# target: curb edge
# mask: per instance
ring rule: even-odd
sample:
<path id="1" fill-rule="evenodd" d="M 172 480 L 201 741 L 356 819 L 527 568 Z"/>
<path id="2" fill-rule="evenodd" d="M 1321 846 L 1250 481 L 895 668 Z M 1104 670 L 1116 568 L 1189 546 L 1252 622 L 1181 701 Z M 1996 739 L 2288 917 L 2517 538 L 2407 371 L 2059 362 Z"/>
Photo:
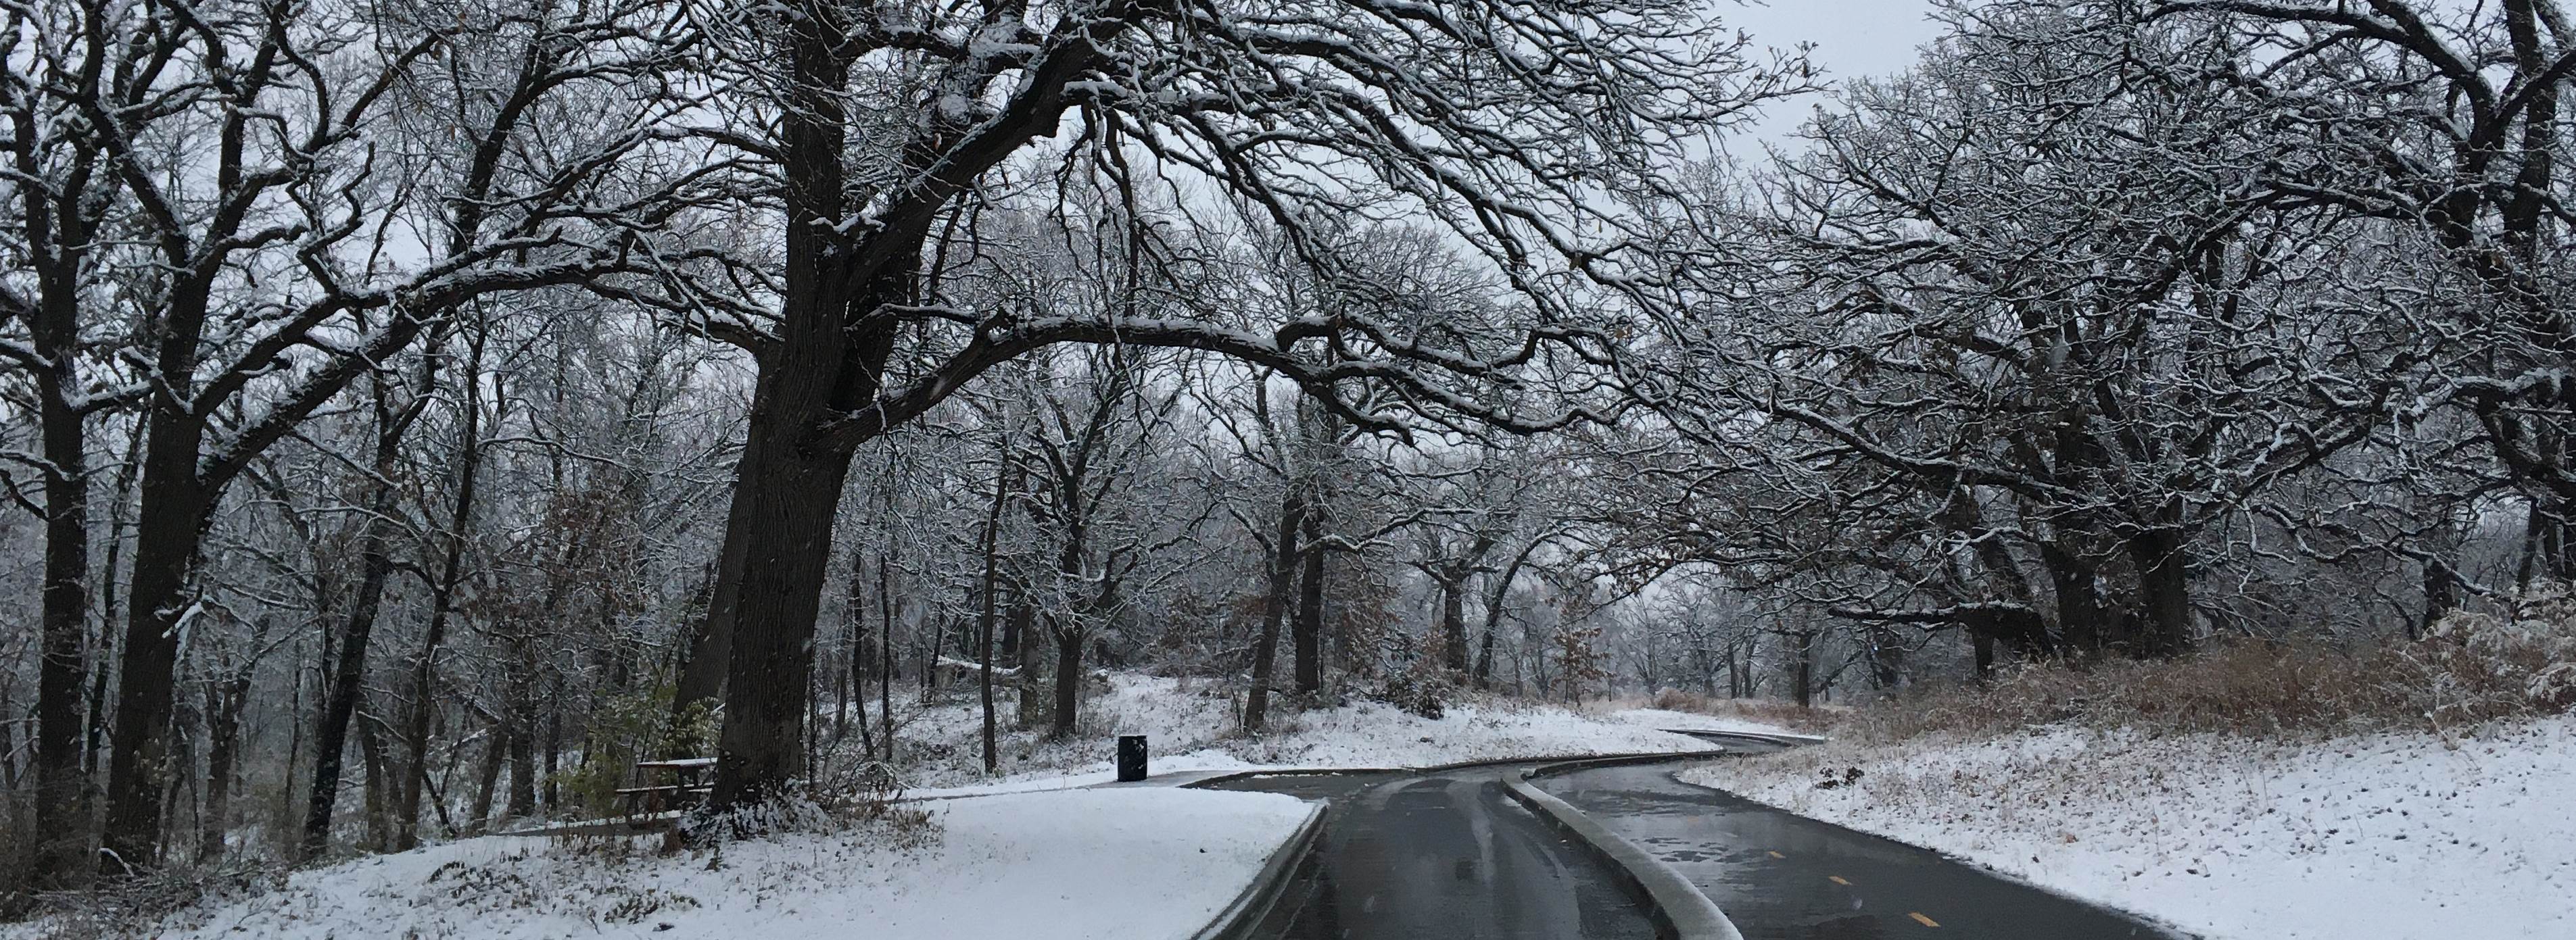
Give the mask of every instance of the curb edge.
<path id="1" fill-rule="evenodd" d="M 1304 821 L 1269 857 L 1255 877 L 1231 903 L 1217 913 L 1208 925 L 1191 935 L 1191 940 L 1244 940 L 1260 925 L 1285 893 L 1303 862 L 1318 847 L 1330 804 L 1317 801 Z"/>
<path id="2" fill-rule="evenodd" d="M 1534 769 L 1526 774 L 1506 774 L 1503 781 L 1508 793 L 1609 861 L 1622 876 L 1647 897 L 1654 921 L 1678 940 L 1744 940 L 1740 932 L 1716 904 L 1675 870 L 1572 806 L 1528 783 L 1526 777 L 1560 766 L 1575 770 L 1574 764 L 1598 766 L 1610 763 L 1643 762 L 1631 758 L 1577 762 Z"/>

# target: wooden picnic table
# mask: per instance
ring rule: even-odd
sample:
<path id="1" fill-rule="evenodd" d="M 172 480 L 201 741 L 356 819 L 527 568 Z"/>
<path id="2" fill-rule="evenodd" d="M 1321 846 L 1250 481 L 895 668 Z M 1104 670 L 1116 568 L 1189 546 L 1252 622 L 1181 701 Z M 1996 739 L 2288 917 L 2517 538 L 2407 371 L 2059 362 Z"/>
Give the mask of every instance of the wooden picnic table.
<path id="1" fill-rule="evenodd" d="M 702 780 L 702 776 L 713 769 L 717 761 L 714 757 L 692 757 L 639 761 L 634 766 L 647 782 L 643 785 L 617 789 L 616 794 L 626 801 L 628 816 L 648 815 L 703 799 L 712 791 L 712 785 Z M 668 774 L 672 783 L 655 783 L 650 781 L 660 774 Z"/>

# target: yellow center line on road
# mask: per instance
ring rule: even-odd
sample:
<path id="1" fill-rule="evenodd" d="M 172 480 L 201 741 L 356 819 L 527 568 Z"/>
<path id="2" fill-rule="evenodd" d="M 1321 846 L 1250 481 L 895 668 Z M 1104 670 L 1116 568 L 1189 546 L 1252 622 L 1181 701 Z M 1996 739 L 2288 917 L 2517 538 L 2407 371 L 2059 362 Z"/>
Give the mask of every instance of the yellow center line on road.
<path id="1" fill-rule="evenodd" d="M 1927 927 L 1940 927 L 1939 923 L 1919 912 L 1909 912 L 1909 917 Z"/>
<path id="2" fill-rule="evenodd" d="M 1831 875 L 1828 879 L 1840 885 L 1848 886 L 1852 884 L 1842 877 L 1837 875 Z"/>

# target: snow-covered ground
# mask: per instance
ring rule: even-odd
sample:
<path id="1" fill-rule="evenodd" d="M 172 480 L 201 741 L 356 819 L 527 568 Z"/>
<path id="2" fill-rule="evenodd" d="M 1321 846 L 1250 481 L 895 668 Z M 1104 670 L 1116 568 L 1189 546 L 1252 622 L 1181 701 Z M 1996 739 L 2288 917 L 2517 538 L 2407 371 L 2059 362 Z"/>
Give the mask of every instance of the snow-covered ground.
<path id="1" fill-rule="evenodd" d="M 1946 852 L 2053 889 L 2152 916 L 2214 940 L 2294 940 L 2298 938 L 2570 938 L 2576 932 L 2576 716 L 2496 726 L 2449 741 L 2428 733 L 2387 733 L 2300 743 L 2202 734 L 2154 738 L 2135 733 L 2045 727 L 1986 741 L 1917 740 L 1881 747 L 1829 744 L 1693 770 L 1685 778 L 1811 816 Z M 1858 786 L 1819 790 L 1821 771 L 1863 770 Z"/>
<path id="2" fill-rule="evenodd" d="M 1381 703 L 1361 701 L 1329 709 L 1279 712 L 1268 731 L 1256 738 L 1240 734 L 1227 685 L 1132 674 L 1113 674 L 1109 690 L 1086 703 L 1094 733 L 1056 744 L 1017 734 L 1002 747 L 1005 773 L 987 780 L 972 768 L 981 713 L 971 704 L 921 709 L 905 724 L 902 736 L 951 756 L 914 772 L 909 796 L 926 797 L 1013 792 L 1085 786 L 1113 779 L 1113 735 L 1127 733 L 1147 734 L 1155 774 L 1295 767 L 1415 767 L 1500 758 L 1701 750 L 1710 746 L 1703 740 L 1658 730 L 1669 726 L 1784 734 L 1783 729 L 1740 719 L 1642 709 L 1587 711 L 1501 699 L 1453 704 L 1440 719 L 1423 718 Z"/>
<path id="3" fill-rule="evenodd" d="M 1280 795 L 1162 789 L 1113 789 L 1021 794 L 926 804 L 932 825 L 908 833 L 877 823 L 838 831 L 726 843 L 719 853 L 696 851 L 661 857 L 639 842 L 573 843 L 534 838 L 484 837 L 294 874 L 283 888 L 247 899 L 184 911 L 147 934 L 169 940 L 337 940 L 366 937 L 532 940 L 578 936 L 790 940 L 1002 937 L 1183 939 L 1201 928 L 1242 890 L 1313 808 Z"/>

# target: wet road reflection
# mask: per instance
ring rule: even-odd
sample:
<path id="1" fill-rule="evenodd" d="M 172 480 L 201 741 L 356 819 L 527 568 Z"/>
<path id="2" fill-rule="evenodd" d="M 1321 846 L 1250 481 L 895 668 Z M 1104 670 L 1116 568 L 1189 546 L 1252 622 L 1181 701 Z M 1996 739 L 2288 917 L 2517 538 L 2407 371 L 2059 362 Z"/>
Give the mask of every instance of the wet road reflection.
<path id="1" fill-rule="evenodd" d="M 1538 779 L 1538 784 L 1669 863 L 1715 900 L 1749 940 L 1875 940 L 1879 938 L 1977 938 L 1981 940 L 2095 940 L 2099 938 L 2169 938 L 2175 935 L 2117 913 L 2009 880 L 1913 847 L 1783 812 L 1733 796 L 1678 782 L 1672 763 L 1603 767 Z"/>
<path id="2" fill-rule="evenodd" d="M 1500 780 L 1522 766 L 1428 773 L 1300 775 L 1259 777 L 1219 784 L 1220 788 L 1278 792 L 1333 802 L 1322 850 L 1303 883 L 1294 912 L 1283 911 L 1266 935 L 1308 940 L 1439 940 L 1449 938 L 1646 940 L 1654 935 L 1652 924 L 1597 860 L 1505 796 Z"/>

